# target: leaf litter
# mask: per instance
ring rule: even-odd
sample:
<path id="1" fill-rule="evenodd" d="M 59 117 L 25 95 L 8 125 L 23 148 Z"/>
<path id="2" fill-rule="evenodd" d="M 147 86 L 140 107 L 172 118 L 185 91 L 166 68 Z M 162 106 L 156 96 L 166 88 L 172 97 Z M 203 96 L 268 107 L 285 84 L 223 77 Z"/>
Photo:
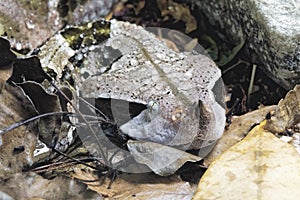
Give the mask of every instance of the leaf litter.
<path id="1" fill-rule="evenodd" d="M 292 133 L 292 137 L 296 135 L 298 130 L 297 127 L 297 123 L 290 123 L 294 121 L 295 120 L 291 120 L 288 116 L 287 118 L 286 115 L 288 112 L 289 114 L 293 112 L 292 111 L 286 108 L 284 108 L 286 106 L 281 106 L 284 107 L 281 109 L 285 110 L 285 113 L 281 115 L 279 114 L 274 114 L 274 112 L 271 112 L 271 120 L 269 119 L 271 122 L 267 122 L 267 125 L 263 126 L 266 127 L 271 127 L 271 125 L 269 124 L 275 124 L 275 127 L 278 132 L 274 133 L 277 134 L 279 136 L 286 135 L 290 136 Z M 20 146 L 16 146 L 16 145 L 12 148 L 10 148 L 9 153 L 9 158 L 11 158 L 11 152 L 15 152 L 15 155 L 18 154 L 22 155 L 22 145 Z M 251 129 L 251 125 L 247 126 L 249 125 L 243 127 L 243 133 L 239 133 L 241 136 L 246 135 L 247 135 L 247 131 L 245 130 L 249 130 Z M 270 136 L 270 134 L 266 134 L 265 136 L 264 133 L 260 135 L 263 135 L 262 137 L 263 137 L 269 138 L 265 140 L 269 140 Z M 159 178 L 157 177 L 153 177 L 153 179 L 148 178 L 142 180 L 145 182 L 147 180 L 155 180 Z M 99 194 L 100 193 L 102 193 L 105 189 L 108 184 L 104 184 L 104 188 L 100 190 Z M 287 154 L 279 158 L 279 160 L 280 160 L 288 155 L 288 151 Z M 88 177 L 90 175 L 86 174 L 80 178 L 84 178 L 84 176 Z M 24 119 L 26 118 L 22 118 L 15 121 L 16 122 Z M 19 171 L 24 168 L 22 167 L 20 168 L 18 168 L 17 171 Z M 135 185 L 130 187 L 128 188 L 130 189 L 137 186 Z M 249 124 L 253 124 L 258 123 L 257 121 L 256 122 L 252 122 Z M 262 114 L 258 121 L 260 121 L 260 120 L 264 114 Z M 4 80 L 8 79 L 7 78 L 7 76 L 2 79 Z M 12 122 L 6 125 L 7 126 L 15 122 Z M 5 134 L 1 136 L 3 137 L 9 134 Z M 25 193 L 25 192 L 26 191 L 20 190 L 24 192 L 24 193 L 20 192 L 22 194 L 21 195 Z M 25 145 L 24 149 L 27 150 L 27 148 Z M 163 178 L 158 181 L 162 182 Z M 289 127 L 289 125 L 294 125 L 291 127 Z M 220 166 L 221 171 L 222 170 L 222 166 Z M 4 89 L 4 94 L 5 92 L 5 87 Z M 233 124 L 237 122 L 232 122 Z M 19 129 L 23 127 L 25 126 L 23 126 L 19 128 Z M 261 130 L 261 128 L 257 128 L 260 130 Z M 197 196 L 194 198 L 197 199 Z M 3 128 L 5 127 L 1 127 L 1 129 Z M 229 177 L 231 177 L 230 175 L 229 173 Z M 14 181 L 18 181 L 17 179 Z M 2 189 L 2 185 L 0 188 Z M 134 197 L 135 197 L 134 193 L 133 196 Z M 273 128 L 270 128 L 270 129 L 271 130 Z M 288 149 L 290 150 L 289 146 Z M 270 109 L 273 110 L 273 109 L 274 108 Z M 265 113 L 265 112 L 266 111 L 262 112 Z M 19 130 L 18 129 L 14 129 L 17 130 Z M 18 177 L 18 175 L 15 176 Z M 122 188 L 122 186 L 119 187 Z M 122 192 L 119 193 L 122 194 Z M 276 112 L 279 113 L 281 112 Z M 284 119 L 281 118 L 283 117 Z M 274 137 L 272 140 L 273 141 Z M 278 154 L 281 155 L 283 154 Z M 14 163 L 13 161 L 12 164 Z M 96 178 L 97 180 L 97 175 Z M 218 180 L 221 181 L 223 180 Z M 29 190 L 31 189 L 26 189 Z"/>
<path id="2" fill-rule="evenodd" d="M 289 144 L 279 138 L 283 135 L 288 135 L 295 140 L 299 138 L 292 135 L 298 135 L 299 118 L 300 110 L 300 87 L 298 84 L 294 89 L 289 92 L 284 99 L 281 100 L 277 106 L 273 106 L 266 116 L 266 119 L 252 129 L 245 138 L 222 153 L 212 162 L 200 181 L 198 187 L 197 191 L 193 199 L 240 199 L 241 196 L 246 199 L 297 199 L 300 194 L 298 188 L 300 181 L 300 167 L 299 142 Z M 294 129 L 292 133 L 287 129 Z"/>

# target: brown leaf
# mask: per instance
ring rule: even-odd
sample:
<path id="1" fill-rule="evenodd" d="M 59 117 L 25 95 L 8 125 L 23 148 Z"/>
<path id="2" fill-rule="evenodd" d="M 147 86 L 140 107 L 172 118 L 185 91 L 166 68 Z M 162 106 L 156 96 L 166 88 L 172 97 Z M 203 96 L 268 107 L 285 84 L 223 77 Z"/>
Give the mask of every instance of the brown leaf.
<path id="1" fill-rule="evenodd" d="M 201 160 L 202 158 L 199 157 L 181 150 L 157 143 L 141 141 L 136 141 L 130 140 L 127 142 L 127 146 L 130 152 L 133 156 L 136 161 L 142 164 L 146 165 L 155 173 L 162 176 L 165 176 L 173 174 L 186 162 L 196 162 Z"/>
<path id="2" fill-rule="evenodd" d="M 113 182 L 110 189 L 107 188 L 109 184 L 110 180 L 106 178 L 104 183 L 102 180 L 96 181 L 90 181 L 86 183 L 90 189 L 96 191 L 103 196 L 112 199 L 133 199 L 146 200 L 169 199 L 179 200 L 186 199 L 191 199 L 194 192 L 194 190 L 190 185 L 190 184 L 181 180 L 176 176 L 161 177 L 151 173 L 139 174 L 131 174 L 123 173 L 119 175 Z M 75 170 L 74 177 L 83 180 L 98 180 L 98 177 L 90 172 L 85 172 L 81 170 Z"/>
<path id="3" fill-rule="evenodd" d="M 23 82 L 25 83 L 18 84 L 30 98 L 39 114 L 42 114 L 54 112 L 62 112 L 61 104 L 59 96 L 55 94 L 51 94 L 45 91 L 43 87 L 40 84 L 30 81 Z M 39 127 L 39 139 L 43 142 L 49 147 L 55 147 L 55 146 L 61 150 L 67 147 L 61 146 L 60 148 L 59 143 L 63 138 L 67 137 L 67 133 L 68 129 L 63 131 L 62 120 L 62 116 L 58 115 L 51 116 L 47 116 L 39 119 L 38 129 Z M 68 92 L 67 96 L 71 95 L 69 90 L 64 89 L 64 91 Z M 64 101 L 63 104 L 67 104 Z M 63 105 L 64 107 L 67 105 Z"/>
<path id="4" fill-rule="evenodd" d="M 297 85 L 293 90 L 289 91 L 284 99 L 280 100 L 277 107 L 275 111 L 272 115 L 270 119 L 267 120 L 266 129 L 274 133 L 284 133 L 288 128 L 292 128 L 296 124 L 300 123 L 300 85 Z"/>
<path id="5" fill-rule="evenodd" d="M 37 174 L 31 172 L 29 173 L 18 173 L 12 178 L 4 182 L 0 183 L 0 187 L 2 192 L 4 192 L 9 195 L 15 199 L 75 199 L 79 200 L 84 199 L 97 199 L 101 196 L 91 190 L 87 190 L 85 185 L 79 182 L 69 178 L 60 176 L 50 180 L 48 180 Z"/>
<path id="6" fill-rule="evenodd" d="M 300 182 L 300 157 L 295 148 L 277 138 L 270 132 L 264 130 L 265 121 L 257 126 L 245 137 L 243 141 L 235 145 L 225 152 L 212 163 L 200 181 L 197 191 L 193 199 L 276 199 L 298 199 L 300 192 L 299 188 Z"/>
<path id="7" fill-rule="evenodd" d="M 2 135 L 2 142 L 1 139 L 1 134 L 0 137 L 1 144 L 0 149 L 0 179 L 6 178 L 10 177 L 14 173 L 22 171 L 23 168 L 32 164 L 32 158 L 35 147 L 37 133 L 36 124 L 34 123 L 30 123 L 20 127 L 7 132 Z M 0 130 L 9 126 L 13 124 L 29 118 L 37 114 L 36 113 L 33 106 L 27 97 L 19 87 L 13 86 L 6 84 L 5 87 L 0 94 Z"/>
<path id="8" fill-rule="evenodd" d="M 26 80 L 29 81 L 34 81 L 40 83 L 42 83 L 45 79 L 50 80 L 52 80 L 51 79 L 42 68 L 41 65 L 39 58 L 35 56 L 34 56 L 22 59 L 17 58 L 14 62 L 13 65 L 13 73 L 9 80 L 10 81 L 12 81 L 16 83 L 21 83 Z"/>
<path id="9" fill-rule="evenodd" d="M 204 158 L 204 165 L 207 166 L 217 157 L 220 155 L 225 151 L 234 145 L 242 140 L 248 133 L 253 125 L 257 124 L 264 120 L 267 114 L 268 113 L 272 111 L 277 107 L 275 106 L 266 106 L 254 111 L 245 114 L 241 116 L 234 116 L 230 125 L 225 131 L 223 135 L 217 143 L 211 152 L 208 156 Z"/>
<path id="10" fill-rule="evenodd" d="M 1 37 L 0 38 L 0 89 L 2 88 L 1 85 L 3 86 L 4 82 L 8 80 L 17 83 L 23 82 L 25 80 L 30 80 L 38 82 L 41 82 L 46 79 L 51 81 L 51 79 L 44 71 L 41 66 L 39 59 L 35 56 L 30 57 L 26 58 L 18 58 L 15 54 L 15 53 L 11 51 L 9 41 Z"/>
<path id="11" fill-rule="evenodd" d="M 158 6 L 161 12 L 161 15 L 164 16 L 170 15 L 176 20 L 181 20 L 186 23 L 186 27 L 185 32 L 188 33 L 189 33 L 197 29 L 197 22 L 194 16 L 191 14 L 189 6 L 188 6 L 185 4 L 183 4 L 177 3 L 172 0 L 162 0 L 164 1 L 158 0 L 160 1 L 157 1 Z"/>

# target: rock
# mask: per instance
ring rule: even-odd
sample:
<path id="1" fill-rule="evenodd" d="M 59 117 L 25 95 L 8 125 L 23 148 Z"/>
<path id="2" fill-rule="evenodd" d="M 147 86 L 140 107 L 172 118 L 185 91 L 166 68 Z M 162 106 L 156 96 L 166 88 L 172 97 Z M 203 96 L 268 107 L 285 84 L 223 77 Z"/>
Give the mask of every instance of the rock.
<path id="1" fill-rule="evenodd" d="M 237 1 L 231 0 L 227 1 L 223 0 L 211 0 L 195 1 L 192 2 L 199 7 L 199 11 L 204 14 L 212 25 L 218 26 L 221 30 L 225 30 L 227 34 L 232 41 L 238 44 L 244 39 L 246 39 L 246 49 L 249 49 L 256 53 L 259 59 L 254 61 L 261 66 L 262 70 L 279 84 L 287 89 L 291 89 L 296 83 L 300 83 L 300 19 L 300 4 L 293 0 L 284 1 L 274 0 L 276 1 L 258 0 Z"/>
<path id="2" fill-rule="evenodd" d="M 116 0 L 111 1 L 105 0 L 74 1 L 50 0 L 2 0 L 0 4 L 0 35 L 7 35 L 13 47 L 19 50 L 27 48 L 31 49 L 36 48 L 53 35 L 65 25 L 73 25 L 98 19 L 108 14 L 113 4 Z"/>
<path id="3" fill-rule="evenodd" d="M 57 4 L 47 4 L 51 0 L 45 1 L 40 0 L 30 1 L 25 1 L 7 0 L 3 0 L 0 4 L 0 23 L 3 27 L 0 33 L 0 35 L 7 35 L 10 41 L 14 48 L 18 50 L 25 48 L 35 48 L 43 42 L 61 28 L 62 24 L 60 19 L 59 14 L 56 10 Z"/>

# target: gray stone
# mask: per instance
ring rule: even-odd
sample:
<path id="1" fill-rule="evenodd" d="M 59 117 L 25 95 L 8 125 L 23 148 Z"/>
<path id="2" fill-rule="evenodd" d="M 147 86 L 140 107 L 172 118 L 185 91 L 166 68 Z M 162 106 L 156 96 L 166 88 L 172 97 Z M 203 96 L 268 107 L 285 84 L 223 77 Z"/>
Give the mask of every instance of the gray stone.
<path id="1" fill-rule="evenodd" d="M 257 54 L 258 60 L 251 61 L 256 63 L 261 67 L 263 71 L 278 83 L 287 89 L 291 89 L 296 83 L 300 83 L 300 0 L 247 0 L 243 1 L 229 0 L 207 0 L 197 1 L 193 1 L 206 16 L 211 24 L 217 26 L 226 31 L 226 34 L 237 44 L 246 38 L 246 47 Z"/>
<path id="2" fill-rule="evenodd" d="M 30 49 L 36 48 L 43 44 L 46 40 L 52 36 L 66 25 L 73 25 L 95 20 L 105 17 L 110 11 L 113 4 L 117 0 L 100 0 L 78 1 L 74 1 L 66 0 L 68 1 L 52 0 L 0 0 L 0 35 L 7 35 L 12 47 L 18 50 L 29 48 Z"/>

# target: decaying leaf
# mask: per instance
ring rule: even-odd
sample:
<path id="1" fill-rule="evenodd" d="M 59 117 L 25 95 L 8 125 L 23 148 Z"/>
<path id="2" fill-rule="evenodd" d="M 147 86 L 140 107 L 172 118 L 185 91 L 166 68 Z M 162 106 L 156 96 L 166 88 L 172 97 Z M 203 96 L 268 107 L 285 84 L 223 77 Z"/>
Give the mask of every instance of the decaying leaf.
<path id="1" fill-rule="evenodd" d="M 189 162 L 196 162 L 201 160 L 202 158 L 199 157 L 181 150 L 157 143 L 141 141 L 137 141 L 129 140 L 127 143 L 127 147 L 137 162 L 147 165 L 153 172 L 159 175 L 164 176 L 170 175 L 175 173 L 184 163 Z"/>
<path id="2" fill-rule="evenodd" d="M 136 174 L 131 174 L 123 173 L 117 176 L 117 178 L 112 182 L 111 188 L 107 188 L 110 181 L 107 177 L 104 182 L 102 180 L 98 180 L 98 177 L 94 174 L 89 172 L 85 172 L 81 170 L 75 170 L 74 177 L 80 180 L 97 180 L 84 182 L 88 185 L 88 188 L 97 192 L 103 196 L 109 199 L 125 199 L 154 200 L 163 199 L 186 200 L 191 199 L 194 191 L 190 184 L 181 180 L 175 175 L 166 177 L 161 177 L 156 175 L 152 173 Z"/>
<path id="3" fill-rule="evenodd" d="M 29 80 L 39 82 L 39 83 L 46 79 L 51 81 L 51 79 L 44 71 L 41 67 L 41 64 L 39 60 L 36 56 L 33 56 L 25 58 L 20 58 L 13 52 L 11 50 L 9 41 L 1 37 L 0 38 L 0 51 L 1 49 L 0 58 L 0 86 L 3 85 L 5 81 L 19 83 L 23 82 L 25 80 Z"/>
<path id="4" fill-rule="evenodd" d="M 241 116 L 234 116 L 230 125 L 225 131 L 222 137 L 220 138 L 211 152 L 208 156 L 204 158 L 204 165 L 207 166 L 218 156 L 231 147 L 242 140 L 248 133 L 253 125 L 257 124 L 264 120 L 267 114 L 268 113 L 274 110 L 276 106 L 266 106 L 254 111 L 245 114 Z"/>
<path id="5" fill-rule="evenodd" d="M 264 129 L 265 121 L 258 125 L 239 143 L 235 145 L 225 152 L 212 163 L 200 181 L 197 191 L 193 199 L 261 199 L 298 199 L 300 195 L 299 184 L 300 186 L 300 157 L 295 148 L 277 138 L 270 132 Z"/>
<path id="6" fill-rule="evenodd" d="M 61 140 L 67 137 L 67 128 L 65 129 L 64 125 L 68 125 L 63 123 L 63 118 L 60 114 L 56 116 L 54 115 L 45 117 L 39 119 L 38 130 L 39 128 L 39 139 L 45 143 L 49 147 L 54 147 L 58 150 L 64 151 L 69 144 L 64 144 L 60 145 Z M 54 112 L 62 112 L 61 104 L 60 103 L 59 96 L 55 94 L 51 94 L 45 91 L 43 87 L 39 84 L 31 81 L 27 81 L 20 84 L 18 84 L 30 98 L 39 114 L 42 114 Z"/>
<path id="7" fill-rule="evenodd" d="M 34 123 L 30 123 L 20 127 L 4 133 L 0 135 L 0 179 L 8 178 L 13 174 L 20 171 L 27 166 L 30 166 L 33 162 L 32 157 L 36 142 L 37 133 L 36 124 Z M 19 87 L 6 84 L 0 95 L 0 131 L 7 127 L 11 125 L 36 115 L 36 112 L 33 106 L 27 97 Z"/>
<path id="8" fill-rule="evenodd" d="M 274 133 L 284 133 L 289 128 L 293 128 L 291 127 L 295 126 L 300 123 L 300 85 L 297 85 L 293 90 L 289 91 L 285 98 L 279 102 L 279 103 L 276 109 L 273 114 L 272 114 L 270 119 L 268 119 L 266 125 L 266 129 Z"/>
<path id="9" fill-rule="evenodd" d="M 6 81 L 8 80 L 12 73 L 13 65 L 13 60 L 17 59 L 16 58 L 16 54 L 15 56 L 10 50 L 10 45 L 8 41 L 0 37 L 0 47 L 1 51 L 0 58 L 0 93 L 3 88 Z"/>
<path id="10" fill-rule="evenodd" d="M 176 20 L 183 20 L 181 21 L 185 22 L 186 26 L 185 32 L 188 33 L 189 33 L 197 29 L 197 22 L 194 16 L 191 14 L 189 6 L 188 6 L 185 4 L 183 4 L 177 3 L 172 0 L 162 0 L 164 1 L 158 0 L 160 1 L 157 1 L 158 6 L 161 12 L 161 15 L 164 16 L 170 15 Z"/>
<path id="11" fill-rule="evenodd" d="M 69 178 L 61 176 L 51 180 L 48 180 L 37 174 L 32 172 L 28 173 L 18 173 L 14 175 L 14 177 L 4 182 L 0 183 L 0 187 L 2 192 L 4 192 L 15 199 L 75 199 L 79 200 L 84 199 L 92 199 L 90 200 L 98 199 L 102 199 L 100 195 L 90 190 L 87 190 L 85 185 L 84 185 L 79 182 Z"/>
<path id="12" fill-rule="evenodd" d="M 119 12 L 125 8 L 126 9 L 133 9 L 136 15 L 138 15 L 143 8 L 145 8 L 146 1 L 145 0 L 141 0 L 141 1 L 136 2 L 136 4 L 132 4 L 130 3 L 126 5 L 124 4 L 128 3 L 128 1 L 126 2 L 127 1 L 122 1 L 118 2 L 113 11 L 113 12 L 115 12 L 113 13 L 118 15 Z"/>
<path id="13" fill-rule="evenodd" d="M 17 58 L 18 59 L 14 60 L 13 67 L 13 73 L 9 80 L 10 81 L 12 81 L 16 83 L 21 83 L 24 81 L 34 81 L 40 83 L 44 81 L 45 79 L 50 80 L 52 79 L 45 73 L 46 72 L 42 69 L 41 64 L 39 58 L 35 56 L 30 57 L 21 59 Z"/>

